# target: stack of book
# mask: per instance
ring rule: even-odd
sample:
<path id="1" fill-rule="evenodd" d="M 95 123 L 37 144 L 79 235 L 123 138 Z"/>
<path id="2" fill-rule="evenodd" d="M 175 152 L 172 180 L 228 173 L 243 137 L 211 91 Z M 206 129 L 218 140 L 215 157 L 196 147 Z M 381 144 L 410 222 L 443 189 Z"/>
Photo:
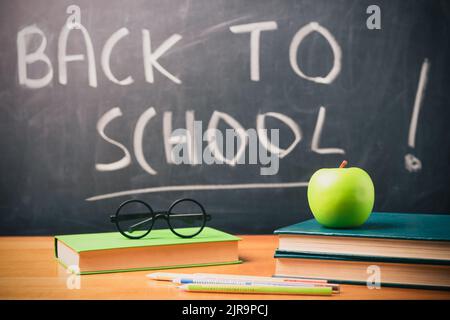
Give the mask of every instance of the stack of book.
<path id="1" fill-rule="evenodd" d="M 373 279 L 379 279 L 381 286 L 392 286 L 426 288 L 450 289 L 450 215 L 391 213 L 372 213 L 371 217 L 363 226 L 353 229 L 329 229 L 321 226 L 313 219 L 276 230 L 275 234 L 279 234 L 279 246 L 275 253 L 276 263 L 275 276 L 325 279 L 339 283 L 362 284 L 373 284 Z"/>
<path id="2" fill-rule="evenodd" d="M 238 257 L 238 242 L 239 238 L 227 233 L 211 228 L 206 227 L 200 234 L 192 238 L 180 238 L 168 230 L 154 230 L 148 235 L 141 239 L 129 239 L 117 232 L 67 235 L 55 236 L 55 257 L 64 266 L 76 270 L 81 274 L 86 274 L 116 272 L 186 267 L 241 263 Z"/>

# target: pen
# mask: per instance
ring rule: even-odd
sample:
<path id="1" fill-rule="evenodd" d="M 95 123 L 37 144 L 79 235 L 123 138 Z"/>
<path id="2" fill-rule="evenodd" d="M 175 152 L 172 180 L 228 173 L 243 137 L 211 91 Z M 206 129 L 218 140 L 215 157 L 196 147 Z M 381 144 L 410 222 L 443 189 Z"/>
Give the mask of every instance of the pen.
<path id="1" fill-rule="evenodd" d="M 146 275 L 149 278 L 153 280 L 166 281 L 172 281 L 177 278 L 184 277 L 188 278 L 193 276 L 193 274 L 179 273 L 159 272 L 153 272 L 155 273 L 150 273 Z"/>
<path id="2" fill-rule="evenodd" d="M 238 279 L 255 280 L 267 281 L 282 282 L 296 282 L 327 283 L 328 281 L 324 279 L 302 278 L 277 277 L 263 276 L 240 275 L 228 274 L 222 274 L 196 273 L 194 277 L 210 277 L 208 278 L 214 277 Z"/>
<path id="3" fill-rule="evenodd" d="M 178 278 L 217 278 L 230 279 L 252 281 L 267 281 L 279 283 L 289 282 L 290 283 L 328 283 L 327 280 L 322 279 L 300 278 L 286 278 L 278 277 L 256 276 L 243 275 L 225 274 L 219 274 L 199 273 L 191 274 L 181 273 L 159 272 L 156 272 L 145 275 L 150 279 L 162 281 L 172 281 Z"/>

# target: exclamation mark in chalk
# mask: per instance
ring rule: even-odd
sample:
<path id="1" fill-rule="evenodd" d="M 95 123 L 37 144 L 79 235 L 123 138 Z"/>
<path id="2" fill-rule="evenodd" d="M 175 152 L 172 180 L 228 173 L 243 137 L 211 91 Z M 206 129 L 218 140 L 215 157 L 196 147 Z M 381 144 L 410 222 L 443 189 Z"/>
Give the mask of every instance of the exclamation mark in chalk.
<path id="1" fill-rule="evenodd" d="M 417 127 L 418 120 L 421 106 L 423 99 L 427 81 L 430 64 L 428 59 L 425 59 L 422 65 L 421 69 L 420 76 L 415 99 L 413 111 L 410 124 L 408 139 L 408 144 L 410 148 L 415 148 L 415 142 Z M 405 168 L 410 172 L 416 172 L 421 170 L 422 164 L 420 160 L 412 154 L 409 153 L 405 155 Z"/>

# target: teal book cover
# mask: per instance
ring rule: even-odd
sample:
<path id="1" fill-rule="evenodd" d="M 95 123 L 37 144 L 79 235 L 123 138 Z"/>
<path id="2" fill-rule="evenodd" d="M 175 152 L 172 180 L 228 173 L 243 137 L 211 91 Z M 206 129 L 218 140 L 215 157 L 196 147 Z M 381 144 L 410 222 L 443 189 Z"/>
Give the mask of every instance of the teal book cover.
<path id="1" fill-rule="evenodd" d="M 381 238 L 392 239 L 413 240 L 446 241 L 450 241 L 450 215 L 442 214 L 397 213 L 373 212 L 366 223 L 360 227 L 349 229 L 334 229 L 323 227 L 314 219 L 309 220 L 278 229 L 273 232 L 276 234 L 309 235 L 352 237 Z"/>

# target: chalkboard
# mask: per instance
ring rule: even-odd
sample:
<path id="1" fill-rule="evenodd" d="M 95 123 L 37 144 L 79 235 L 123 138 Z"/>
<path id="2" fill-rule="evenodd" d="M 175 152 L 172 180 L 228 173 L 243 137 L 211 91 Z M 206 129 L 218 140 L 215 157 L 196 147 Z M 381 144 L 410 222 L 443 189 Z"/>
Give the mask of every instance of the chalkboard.
<path id="1" fill-rule="evenodd" d="M 108 217 L 123 200 L 141 198 L 157 209 L 165 209 L 178 197 L 191 197 L 200 201 L 213 218 L 209 225 L 234 233 L 271 233 L 274 229 L 312 217 L 306 197 L 308 179 L 318 168 L 337 167 L 343 159 L 369 172 L 376 188 L 375 211 L 450 213 L 450 131 L 448 127 L 450 99 L 450 7 L 446 1 L 376 1 L 376 6 L 370 1 L 232 1 L 228 0 L 168 1 L 13 1 L 0 2 L 0 31 L 0 121 L 1 163 L 0 233 L 4 235 L 94 232 L 115 230 Z M 172 134 L 175 129 L 190 128 L 194 120 L 202 124 L 204 131 L 209 125 L 223 131 L 238 125 L 245 129 L 279 129 L 280 144 L 272 163 L 278 159 L 278 168 L 270 174 L 261 174 L 269 166 L 258 157 L 255 162 L 213 164 L 171 163 L 166 151 L 182 141 Z M 261 151 L 272 141 L 257 135 Z"/>

